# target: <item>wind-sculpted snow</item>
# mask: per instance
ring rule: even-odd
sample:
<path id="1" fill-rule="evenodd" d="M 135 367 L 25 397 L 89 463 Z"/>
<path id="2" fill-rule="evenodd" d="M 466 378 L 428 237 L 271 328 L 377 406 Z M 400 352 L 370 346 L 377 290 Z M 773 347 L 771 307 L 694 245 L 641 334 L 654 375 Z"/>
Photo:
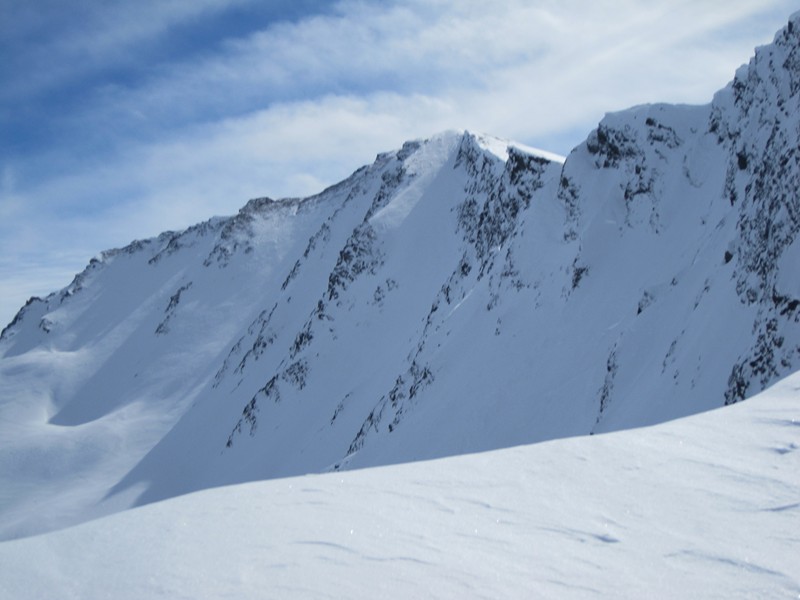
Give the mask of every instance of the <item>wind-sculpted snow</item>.
<path id="1" fill-rule="evenodd" d="M 0 336 L 0 435 L 8 452 L 0 461 L 0 482 L 6 493 L 0 511 L 0 536 L 15 537 L 48 530 L 135 505 L 222 484 L 425 459 L 653 424 L 744 400 L 797 368 L 800 349 L 800 241 L 800 157 L 797 146 L 800 123 L 800 21 L 796 18 L 736 74 L 735 80 L 706 106 L 647 105 L 608 115 L 566 159 L 470 132 L 447 132 L 380 155 L 342 182 L 308 199 L 252 199 L 234 217 L 220 218 L 101 254 L 65 290 L 29 302 Z"/>
<path id="2" fill-rule="evenodd" d="M 131 510 L 76 527 L 26 539 L 0 542 L 0 596 L 17 600 L 48 598 L 114 599 L 233 598 L 556 598 L 796 598 L 800 591 L 798 552 L 800 524 L 800 422 L 797 418 L 800 383 L 796 375 L 746 403 L 643 429 L 561 440 L 479 454 L 356 471 L 296 477 L 207 490 Z"/>

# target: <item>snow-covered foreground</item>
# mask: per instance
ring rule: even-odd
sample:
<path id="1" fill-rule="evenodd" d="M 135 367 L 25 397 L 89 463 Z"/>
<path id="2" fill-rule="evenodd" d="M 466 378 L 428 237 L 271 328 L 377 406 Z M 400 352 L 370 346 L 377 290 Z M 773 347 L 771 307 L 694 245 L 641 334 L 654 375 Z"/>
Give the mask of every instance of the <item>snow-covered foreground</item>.
<path id="1" fill-rule="evenodd" d="M 0 543 L 0 598 L 341 598 L 420 597 L 471 598 L 658 597 L 797 598 L 800 592 L 800 374 L 796 374 L 746 403 L 652 427 L 417 463 L 259 482 L 207 490 L 127 511 L 61 531 Z"/>

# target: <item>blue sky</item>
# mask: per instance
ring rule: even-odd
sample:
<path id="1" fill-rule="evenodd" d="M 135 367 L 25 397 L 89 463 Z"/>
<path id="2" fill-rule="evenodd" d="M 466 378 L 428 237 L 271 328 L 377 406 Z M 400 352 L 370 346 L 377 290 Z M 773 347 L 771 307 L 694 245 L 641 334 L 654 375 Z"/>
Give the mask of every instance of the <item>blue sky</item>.
<path id="1" fill-rule="evenodd" d="M 731 79 L 736 68 L 749 60 L 754 46 L 769 42 L 796 6 L 786 0 L 692 0 L 506 1 L 440 0 L 315 2 L 302 0 L 158 0 L 118 1 L 0 0 L 0 328 L 29 297 L 62 288 L 99 251 L 235 211 L 253 196 L 305 196 L 343 178 L 382 151 L 398 147 L 406 140 L 454 128 L 486 132 L 564 154 L 582 140 L 605 112 L 653 101 L 704 103 Z"/>

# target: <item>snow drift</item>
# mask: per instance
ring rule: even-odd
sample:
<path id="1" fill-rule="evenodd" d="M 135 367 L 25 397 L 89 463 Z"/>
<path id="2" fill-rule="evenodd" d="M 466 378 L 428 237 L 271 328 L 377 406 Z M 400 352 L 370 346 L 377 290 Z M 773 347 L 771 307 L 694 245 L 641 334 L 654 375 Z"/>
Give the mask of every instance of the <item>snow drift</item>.
<path id="1" fill-rule="evenodd" d="M 800 422 L 796 419 L 800 379 L 795 375 L 749 402 L 649 428 L 560 440 L 485 453 L 357 471 L 256 482 L 203 491 L 130 510 L 72 528 L 30 538 L 0 543 L 0 596 L 20 600 L 40 598 L 92 599 L 253 598 L 591 598 L 793 598 L 800 594 L 800 565 L 796 556 L 800 526 Z"/>

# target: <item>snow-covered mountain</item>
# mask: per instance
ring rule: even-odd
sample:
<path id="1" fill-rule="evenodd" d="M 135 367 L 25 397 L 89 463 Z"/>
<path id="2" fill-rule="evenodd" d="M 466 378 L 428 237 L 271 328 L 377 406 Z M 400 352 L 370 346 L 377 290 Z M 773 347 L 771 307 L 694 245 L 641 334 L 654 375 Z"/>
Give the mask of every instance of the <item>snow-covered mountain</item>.
<path id="1" fill-rule="evenodd" d="M 454 131 L 404 145 L 318 195 L 304 199 L 253 199 L 233 218 L 220 218 L 101 254 L 66 289 L 28 303 L 0 336 L 0 491 L 0 537 L 11 538 L 54 529 L 117 510 L 213 486 L 309 473 L 413 461 L 653 424 L 743 400 L 800 367 L 800 243 L 795 239 L 800 225 L 800 13 L 706 106 L 647 105 L 608 115 L 566 159 L 486 136 Z"/>

